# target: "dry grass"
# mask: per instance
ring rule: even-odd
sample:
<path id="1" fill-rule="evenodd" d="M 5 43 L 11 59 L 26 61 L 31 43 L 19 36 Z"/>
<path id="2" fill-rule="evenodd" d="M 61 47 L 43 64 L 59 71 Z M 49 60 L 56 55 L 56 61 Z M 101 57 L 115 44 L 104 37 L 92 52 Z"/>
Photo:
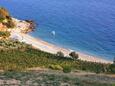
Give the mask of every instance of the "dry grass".
<path id="1" fill-rule="evenodd" d="M 13 86 L 13 85 L 17 86 L 21 85 L 19 86 L 114 86 L 114 84 L 115 78 L 111 78 L 106 76 L 101 76 L 101 77 L 98 75 L 76 75 L 72 73 L 70 74 L 66 74 L 62 72 L 58 71 L 50 70 L 48 71 L 40 71 L 40 72 L 38 71 L 34 72 L 36 71 L 26 72 L 9 72 L 1 73 L 0 76 L 0 86 L 2 85 L 5 86 L 3 85 Z"/>

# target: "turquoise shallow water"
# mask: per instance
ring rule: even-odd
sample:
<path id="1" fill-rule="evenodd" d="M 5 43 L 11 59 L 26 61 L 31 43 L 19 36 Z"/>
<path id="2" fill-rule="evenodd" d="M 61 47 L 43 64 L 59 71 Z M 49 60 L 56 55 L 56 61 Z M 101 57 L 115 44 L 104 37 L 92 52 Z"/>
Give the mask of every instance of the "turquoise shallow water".
<path id="1" fill-rule="evenodd" d="M 14 17 L 21 19 L 31 19 L 35 20 L 38 25 L 35 32 L 29 33 L 35 37 L 38 37 L 43 39 L 44 40 L 49 42 L 63 47 L 68 48 L 75 50 L 84 52 L 85 53 L 97 56 L 100 56 L 105 59 L 112 60 L 115 55 L 115 1 L 113 0 L 65 0 L 17 0 L 0 0 L 0 5 L 6 7 L 11 13 Z M 56 35 L 54 36 L 50 33 L 53 31 L 55 31 Z"/>

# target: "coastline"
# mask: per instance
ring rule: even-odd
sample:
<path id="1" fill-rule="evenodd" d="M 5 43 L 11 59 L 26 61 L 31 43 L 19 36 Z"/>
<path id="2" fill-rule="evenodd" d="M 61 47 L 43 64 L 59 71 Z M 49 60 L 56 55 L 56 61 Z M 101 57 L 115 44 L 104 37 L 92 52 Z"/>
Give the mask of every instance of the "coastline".
<path id="1" fill-rule="evenodd" d="M 63 48 L 55 45 L 42 40 L 43 39 L 37 38 L 35 38 L 28 34 L 21 33 L 20 31 L 15 29 L 15 31 L 14 29 L 11 33 L 11 38 L 15 38 L 22 42 L 24 42 L 28 44 L 30 44 L 34 47 L 43 51 L 48 52 L 54 54 L 55 54 L 59 51 L 63 52 L 65 56 L 69 56 L 69 53 L 73 51 L 72 50 Z M 79 59 L 86 61 L 96 62 L 105 63 L 112 63 L 112 61 L 110 61 L 97 57 L 82 53 L 83 52 L 75 52 L 79 54 Z"/>
<path id="2" fill-rule="evenodd" d="M 73 50 L 60 47 L 61 46 L 57 46 L 54 44 L 52 44 L 42 40 L 43 39 L 38 38 L 34 38 L 34 37 L 26 33 L 33 31 L 32 30 L 34 29 L 30 27 L 31 25 L 31 23 L 24 21 L 13 18 L 14 23 L 15 21 L 16 27 L 12 29 L 10 29 L 11 34 L 10 38 L 16 39 L 20 41 L 20 42 L 24 42 L 31 45 L 35 48 L 49 53 L 55 54 L 60 51 L 63 52 L 64 56 L 69 56 L 69 55 Z M 82 52 L 74 51 L 79 55 L 79 59 L 86 61 L 94 62 L 107 63 L 112 63 L 114 62 L 104 59 L 100 58 L 102 57 L 99 58 L 98 56 L 94 56 L 86 54 Z"/>

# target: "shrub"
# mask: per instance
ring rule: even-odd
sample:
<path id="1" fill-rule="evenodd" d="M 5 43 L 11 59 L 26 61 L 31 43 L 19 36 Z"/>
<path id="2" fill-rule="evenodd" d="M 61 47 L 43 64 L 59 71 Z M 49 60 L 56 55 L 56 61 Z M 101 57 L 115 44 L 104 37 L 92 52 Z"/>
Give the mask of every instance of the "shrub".
<path id="1" fill-rule="evenodd" d="M 68 55 L 70 56 L 75 60 L 77 60 L 79 57 L 78 53 L 77 55 L 76 52 L 72 52 Z"/>
<path id="2" fill-rule="evenodd" d="M 71 71 L 71 67 L 70 66 L 67 66 L 63 67 L 63 72 L 66 73 L 70 73 Z"/>
<path id="3" fill-rule="evenodd" d="M 9 37 L 10 36 L 10 32 L 7 31 L 3 32 L 5 31 L 0 31 L 0 37 Z"/>
<path id="4" fill-rule="evenodd" d="M 43 66 L 47 68 L 57 69 L 62 70 L 65 72 L 71 72 L 71 69 L 78 70 L 84 70 L 92 72 L 97 72 L 97 73 L 101 72 L 104 73 L 108 72 L 112 73 L 114 70 L 115 66 L 111 65 L 112 64 L 107 64 L 90 62 L 79 60 L 75 61 L 67 58 L 62 58 L 57 56 L 53 54 L 47 53 L 33 48 L 30 46 L 29 48 L 27 44 L 20 42 L 16 40 L 11 40 L 7 39 L 9 40 L 0 40 L 0 69 L 3 70 L 7 70 L 11 71 L 18 70 L 23 70 L 27 68 L 36 67 L 43 67 Z M 21 50 L 26 50 L 24 51 Z M 49 65 L 50 63 L 50 67 Z"/>
<path id="5" fill-rule="evenodd" d="M 115 82 L 114 84 L 111 85 L 114 86 L 115 86 Z"/>
<path id="6" fill-rule="evenodd" d="M 3 24 L 7 26 L 7 28 L 14 28 L 15 27 L 15 23 L 11 20 L 13 19 L 8 19 L 7 23 L 5 23 Z"/>
<path id="7" fill-rule="evenodd" d="M 64 53 L 60 51 L 59 52 L 58 51 L 56 55 L 60 57 L 64 57 Z"/>
<path id="8" fill-rule="evenodd" d="M 115 64 L 112 64 L 109 66 L 110 72 L 115 74 Z"/>
<path id="9" fill-rule="evenodd" d="M 63 68 L 59 65 L 51 65 L 48 67 L 54 70 L 62 70 Z"/>
<path id="10" fill-rule="evenodd" d="M 4 18 L 0 18 L 0 22 L 3 22 Z"/>

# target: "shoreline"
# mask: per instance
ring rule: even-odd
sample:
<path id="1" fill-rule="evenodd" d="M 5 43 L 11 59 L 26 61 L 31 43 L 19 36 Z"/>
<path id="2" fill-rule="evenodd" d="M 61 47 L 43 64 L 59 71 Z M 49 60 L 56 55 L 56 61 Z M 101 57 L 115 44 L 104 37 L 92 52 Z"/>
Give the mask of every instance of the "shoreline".
<path id="1" fill-rule="evenodd" d="M 13 30 L 11 33 L 11 38 L 13 38 L 17 39 L 22 42 L 24 42 L 28 44 L 30 44 L 34 47 L 43 51 L 48 52 L 54 54 L 55 54 L 59 51 L 63 52 L 65 56 L 69 56 L 69 53 L 73 51 L 72 50 L 60 47 L 55 45 L 42 40 L 43 39 L 37 38 L 35 38 L 28 34 L 21 33 L 19 30 Z M 94 62 L 107 63 L 112 63 L 112 61 L 110 61 L 94 56 L 90 55 L 80 52 L 75 51 L 78 55 L 79 53 L 79 59 L 86 61 Z"/>

